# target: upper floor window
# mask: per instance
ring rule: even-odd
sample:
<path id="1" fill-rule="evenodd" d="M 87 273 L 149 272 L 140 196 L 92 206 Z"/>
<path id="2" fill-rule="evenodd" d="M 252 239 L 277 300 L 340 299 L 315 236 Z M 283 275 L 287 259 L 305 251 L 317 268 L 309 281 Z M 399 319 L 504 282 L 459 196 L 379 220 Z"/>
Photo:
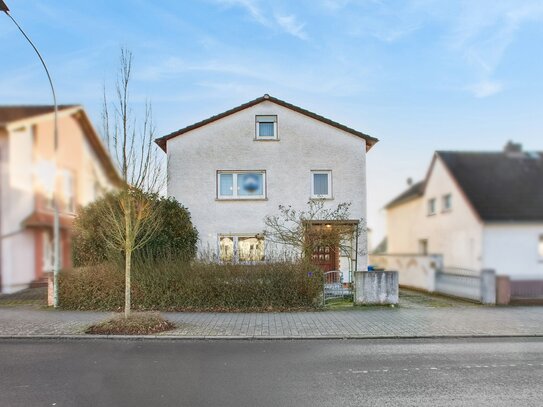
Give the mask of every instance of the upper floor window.
<path id="1" fill-rule="evenodd" d="M 76 211 L 75 190 L 75 186 L 74 177 L 72 172 L 68 170 L 63 172 L 64 178 L 64 183 L 63 194 L 65 205 L 65 209 L 69 212 L 73 213 Z"/>
<path id="2" fill-rule="evenodd" d="M 277 140 L 277 116 L 273 115 L 267 116 L 256 116 L 256 140 Z"/>
<path id="3" fill-rule="evenodd" d="M 428 200 L 427 207 L 427 214 L 430 215 L 435 215 L 436 211 L 436 199 L 434 198 L 432 198 Z"/>
<path id="4" fill-rule="evenodd" d="M 264 199 L 266 195 L 265 171 L 219 171 L 217 174 L 217 195 L 218 199 Z"/>
<path id="5" fill-rule="evenodd" d="M 332 199 L 332 172 L 328 170 L 324 171 L 311 171 L 311 198 L 322 199 Z"/>
<path id="6" fill-rule="evenodd" d="M 452 209 L 452 198 L 451 194 L 447 194 L 442 197 L 442 209 L 444 212 L 449 211 Z"/>

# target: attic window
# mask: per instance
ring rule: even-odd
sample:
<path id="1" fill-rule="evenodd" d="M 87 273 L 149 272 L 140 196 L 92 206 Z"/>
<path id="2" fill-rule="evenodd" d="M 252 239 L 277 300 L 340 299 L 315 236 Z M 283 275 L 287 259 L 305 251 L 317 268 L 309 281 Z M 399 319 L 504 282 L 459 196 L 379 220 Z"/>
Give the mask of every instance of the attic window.
<path id="1" fill-rule="evenodd" d="M 256 116 L 256 140 L 277 140 L 277 115 L 272 115 L 270 116 Z"/>

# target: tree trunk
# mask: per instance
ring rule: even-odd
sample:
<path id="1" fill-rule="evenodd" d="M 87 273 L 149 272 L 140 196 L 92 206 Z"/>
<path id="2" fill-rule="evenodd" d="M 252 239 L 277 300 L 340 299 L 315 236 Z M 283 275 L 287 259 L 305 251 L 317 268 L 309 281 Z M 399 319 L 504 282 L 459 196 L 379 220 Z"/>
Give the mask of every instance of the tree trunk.
<path id="1" fill-rule="evenodd" d="M 128 195 L 127 200 L 127 204 L 125 207 L 125 275 L 125 306 L 124 313 L 126 318 L 130 317 L 131 305 L 131 259 L 133 247 L 132 244 L 131 215 L 131 205 L 130 198 Z"/>
<path id="2" fill-rule="evenodd" d="M 124 313 L 126 319 L 130 316 L 131 308 L 131 260 L 132 250 L 127 248 L 125 255 L 125 306 Z"/>

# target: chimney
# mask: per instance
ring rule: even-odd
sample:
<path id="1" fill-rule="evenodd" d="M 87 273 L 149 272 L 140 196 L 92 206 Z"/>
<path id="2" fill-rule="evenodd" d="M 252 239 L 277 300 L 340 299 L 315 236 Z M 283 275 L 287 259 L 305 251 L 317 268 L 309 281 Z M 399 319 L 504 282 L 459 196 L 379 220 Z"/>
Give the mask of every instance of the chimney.
<path id="1" fill-rule="evenodd" d="M 522 144 L 520 143 L 516 143 L 512 141 L 508 141 L 504 148 L 504 152 L 507 156 L 512 157 L 518 157 L 523 156 L 522 148 Z"/>
<path id="2" fill-rule="evenodd" d="M 413 181 L 411 177 L 407 178 L 407 182 L 406 180 L 408 186 L 411 186 L 413 183 Z"/>

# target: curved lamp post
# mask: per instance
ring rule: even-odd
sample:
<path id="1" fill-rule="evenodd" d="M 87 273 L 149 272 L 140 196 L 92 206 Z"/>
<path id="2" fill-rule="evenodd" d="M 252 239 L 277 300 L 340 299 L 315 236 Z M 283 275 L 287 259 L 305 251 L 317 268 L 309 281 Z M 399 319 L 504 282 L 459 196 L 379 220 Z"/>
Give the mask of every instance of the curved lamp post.
<path id="1" fill-rule="evenodd" d="M 53 199 L 54 221 L 53 229 L 54 239 L 54 249 L 53 282 L 54 297 L 53 304 L 55 308 L 58 307 L 58 277 L 60 266 L 60 227 L 58 203 L 56 197 L 57 160 L 58 140 L 58 107 L 53 82 L 45 62 L 37 48 L 28 36 L 9 12 L 9 9 L 4 1 L 0 0 L 0 11 L 4 12 L 12 21 L 28 42 L 30 44 L 37 55 L 46 73 L 50 86 L 53 98 L 54 108 L 54 159 L 53 192 Z"/>

